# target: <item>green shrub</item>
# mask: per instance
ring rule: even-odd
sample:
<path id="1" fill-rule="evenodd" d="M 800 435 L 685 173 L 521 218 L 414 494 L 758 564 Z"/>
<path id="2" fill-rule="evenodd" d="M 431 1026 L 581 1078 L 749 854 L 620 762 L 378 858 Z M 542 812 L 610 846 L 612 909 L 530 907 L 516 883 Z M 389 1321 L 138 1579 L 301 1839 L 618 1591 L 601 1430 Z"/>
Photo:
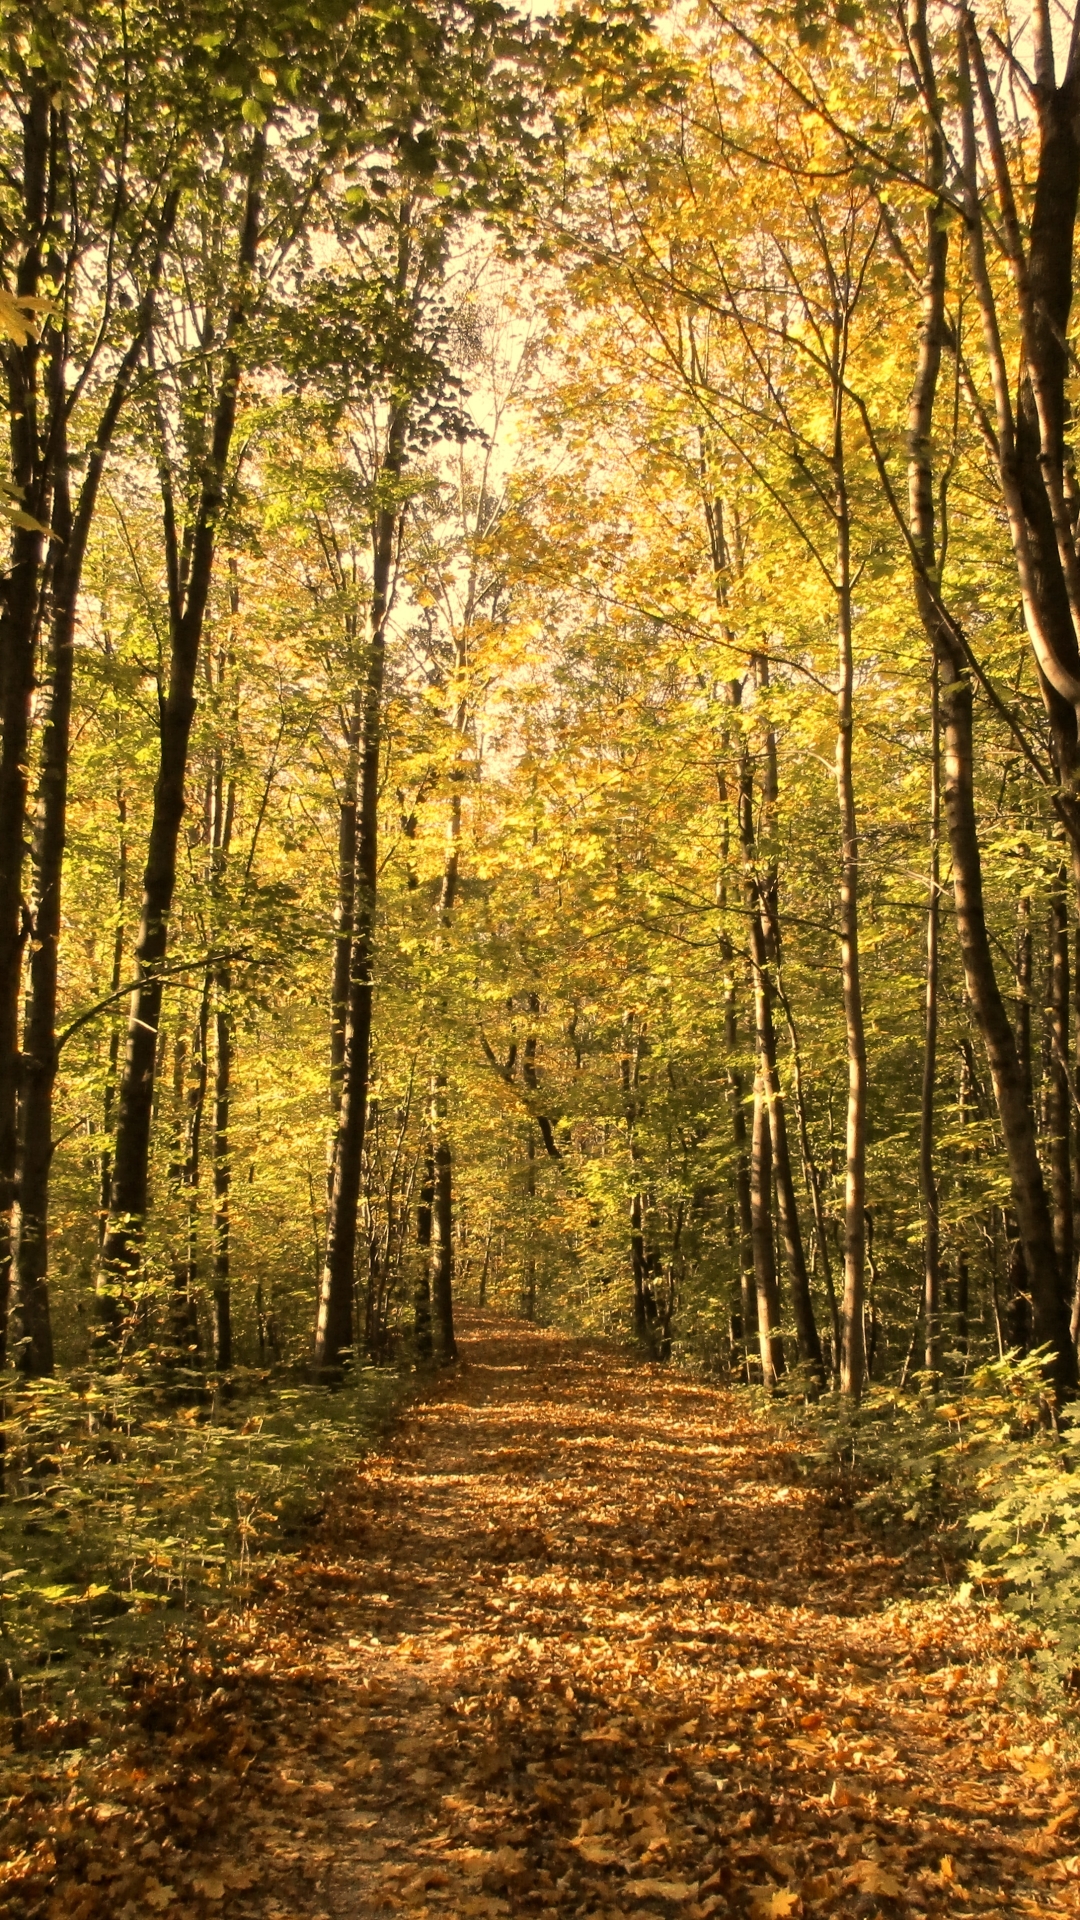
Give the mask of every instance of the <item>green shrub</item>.
<path id="1" fill-rule="evenodd" d="M 154 1379 L 132 1369 L 110 1375 L 84 1374 L 8 1387 L 4 1403 L 4 1498 L 0 1503 L 0 1656 L 25 1705 L 81 1710 L 110 1687 L 122 1662 L 155 1645 L 169 1627 L 194 1644 L 214 1615 L 243 1610 L 258 1579 L 315 1515 L 329 1482 L 369 1447 L 400 1389 L 393 1372 L 363 1369 L 343 1388 L 272 1384 L 265 1374 L 234 1375 L 224 1382 L 172 1371 Z"/>
<path id="2" fill-rule="evenodd" d="M 1047 1676 L 1073 1689 L 1080 1679 L 1080 1406 L 1066 1409 L 1060 1423 L 1054 1420 L 1046 1397 L 1041 1352 L 982 1365 L 946 1394 L 935 1377 L 916 1375 L 911 1391 L 875 1384 L 855 1408 L 834 1395 L 801 1405 L 772 1403 L 779 1418 L 797 1428 L 805 1447 L 806 1471 L 829 1478 L 852 1505 L 880 1524 L 949 1532 L 957 1542 L 978 1546 L 959 1592 L 993 1597 L 1037 1632 L 1043 1644 L 1037 1660 Z"/>

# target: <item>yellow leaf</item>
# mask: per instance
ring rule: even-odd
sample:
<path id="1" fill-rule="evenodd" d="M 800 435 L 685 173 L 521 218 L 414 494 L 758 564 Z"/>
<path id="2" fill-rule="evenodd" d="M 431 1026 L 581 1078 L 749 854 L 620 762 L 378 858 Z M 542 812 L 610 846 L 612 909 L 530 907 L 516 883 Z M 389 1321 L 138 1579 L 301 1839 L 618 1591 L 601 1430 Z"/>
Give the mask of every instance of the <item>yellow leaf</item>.
<path id="1" fill-rule="evenodd" d="M 164 1910 L 175 1898 L 175 1889 L 171 1886 L 160 1883 L 156 1878 L 150 1877 L 145 1884 L 143 1890 L 143 1897 L 148 1906 L 159 1912 Z"/>
<path id="2" fill-rule="evenodd" d="M 29 338 L 36 336 L 38 325 L 36 316 L 50 311 L 50 303 L 44 299 L 14 295 L 0 287 L 0 333 L 19 345 L 25 344 Z"/>
<path id="3" fill-rule="evenodd" d="M 754 1920 L 787 1920 L 787 1917 L 798 1913 L 801 1906 L 800 1896 L 795 1890 L 787 1888 L 777 1888 L 762 1892 L 755 1897 L 752 1909 Z"/>
<path id="4" fill-rule="evenodd" d="M 640 1897 L 658 1899 L 673 1902 L 679 1902 L 693 1898 L 697 1891 L 697 1884 L 674 1880 L 646 1879 L 629 1882 L 627 1890 Z"/>
<path id="5" fill-rule="evenodd" d="M 196 1876 L 192 1880 L 193 1891 L 202 1895 L 207 1900 L 215 1902 L 224 1899 L 225 1889 L 224 1883 L 219 1875 L 212 1873 Z"/>

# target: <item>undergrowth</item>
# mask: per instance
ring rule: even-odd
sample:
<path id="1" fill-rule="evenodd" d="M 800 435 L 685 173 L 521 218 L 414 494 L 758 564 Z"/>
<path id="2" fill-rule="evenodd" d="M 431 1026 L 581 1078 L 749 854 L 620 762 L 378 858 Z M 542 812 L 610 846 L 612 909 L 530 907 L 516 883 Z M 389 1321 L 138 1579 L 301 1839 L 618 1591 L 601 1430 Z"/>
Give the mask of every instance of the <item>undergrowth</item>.
<path id="1" fill-rule="evenodd" d="M 364 1369 L 338 1389 L 272 1381 L 265 1373 L 238 1373 L 219 1380 L 173 1370 L 159 1377 L 132 1368 L 7 1386 L 4 1398 L 3 1498 L 0 1502 L 0 1702 L 18 1746 L 47 1734 L 79 1740 L 79 1726 L 109 1705 L 124 1670 L 170 1643 L 172 1657 L 193 1654 L 248 1606 L 253 1592 L 314 1519 L 330 1481 L 369 1448 L 400 1394 L 400 1377 L 391 1370 Z"/>
<path id="2" fill-rule="evenodd" d="M 1065 1409 L 1060 1420 L 1051 1419 L 1045 1391 L 1044 1354 L 1034 1353 L 984 1364 L 944 1392 L 940 1377 L 916 1375 L 909 1390 L 871 1384 L 857 1408 L 834 1394 L 796 1404 L 794 1397 L 771 1403 L 774 1416 L 797 1429 L 806 1447 L 802 1470 L 831 1479 L 846 1500 L 882 1527 L 909 1529 L 913 1537 L 948 1536 L 951 1559 L 959 1553 L 967 1572 L 957 1596 L 995 1598 L 1032 1630 L 1040 1644 L 1034 1661 L 1048 1683 L 1072 1695 L 1080 1691 L 1080 1404 Z"/>

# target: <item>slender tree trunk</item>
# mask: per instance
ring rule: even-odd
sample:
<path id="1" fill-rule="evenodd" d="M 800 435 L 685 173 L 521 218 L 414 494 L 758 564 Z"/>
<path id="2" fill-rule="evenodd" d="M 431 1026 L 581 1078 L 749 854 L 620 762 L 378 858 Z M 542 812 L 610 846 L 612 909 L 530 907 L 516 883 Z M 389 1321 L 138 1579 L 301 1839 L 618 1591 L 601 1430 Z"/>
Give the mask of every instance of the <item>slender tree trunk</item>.
<path id="1" fill-rule="evenodd" d="M 339 807 L 337 904 L 335 915 L 335 938 L 331 996 L 330 1041 L 330 1095 L 331 1111 L 335 1118 L 339 1114 L 344 1063 L 352 951 L 357 852 L 357 812 L 360 745 L 364 714 L 364 689 L 359 685 L 353 693 L 346 725 L 346 767 L 344 793 Z M 328 1189 L 332 1187 L 333 1164 L 328 1167 Z"/>
<path id="2" fill-rule="evenodd" d="M 1013 1032 L 996 980 L 983 902 L 981 864 L 973 796 L 971 687 L 966 677 L 956 677 L 943 688 L 943 725 L 945 745 L 944 805 L 953 862 L 957 928 L 969 996 L 987 1052 L 1008 1162 L 1013 1203 L 1031 1293 L 1033 1342 L 1051 1346 L 1053 1378 L 1060 1394 L 1069 1394 L 1076 1385 L 1076 1356 L 1071 1340 L 1054 1242 L 1051 1215 L 1039 1160 L 1034 1119 Z"/>
<path id="3" fill-rule="evenodd" d="M 326 1231 L 326 1246 L 315 1334 L 315 1366 L 320 1372 L 338 1367 L 353 1338 L 353 1286 L 369 1074 L 373 1009 L 378 863 L 378 812 L 386 638 L 399 514 L 395 502 L 379 508 L 374 525 L 371 624 L 367 671 L 364 682 L 356 829 L 356 855 L 351 962 L 337 1132 Z M 403 402 L 392 415 L 383 465 L 383 481 L 392 487 L 404 466 L 408 412 Z M 404 261 L 399 276 L 403 281 L 408 261 Z"/>
<path id="4" fill-rule="evenodd" d="M 747 903 L 760 1079 L 768 1101 L 771 1160 L 800 1361 L 824 1380 L 824 1365 L 809 1287 L 787 1133 L 785 1104 L 778 1069 L 773 1002 L 778 943 L 775 864 L 770 860 L 764 874 L 757 873 L 753 815 L 748 783 L 744 778 L 740 791 L 740 830 L 747 876 Z M 770 819 L 776 803 L 775 743 L 771 726 L 766 729 L 766 774 L 764 794 L 766 817 Z M 758 686 L 768 687 L 766 662 L 758 663 Z"/>
<path id="5" fill-rule="evenodd" d="M 526 1245 L 525 1284 L 523 1296 L 523 1307 L 524 1317 L 535 1322 L 537 1303 L 537 1278 L 534 1233 L 534 1222 L 536 1187 L 536 1141 L 531 1120 L 528 1127 L 526 1155 Z"/>
<path id="6" fill-rule="evenodd" d="M 644 1236 L 643 1202 L 641 1192 L 635 1192 L 631 1197 L 629 1229 L 632 1280 L 633 1286 L 633 1325 L 635 1339 L 645 1348 L 649 1347 L 650 1325 L 647 1304 L 647 1267 Z"/>
<path id="7" fill-rule="evenodd" d="M 632 1309 L 634 1337 L 644 1349 L 651 1350 L 651 1324 L 649 1308 L 648 1259 L 645 1237 L 645 1199 L 638 1185 L 631 1195 L 629 1223 L 629 1243 L 632 1285 Z M 639 1031 L 632 1039 L 633 1015 L 628 1014 L 623 1017 L 623 1031 L 620 1055 L 620 1079 L 631 1169 L 636 1174 L 641 1156 L 636 1136 L 636 1122 L 640 1111 L 638 1098 L 643 1037 Z"/>
<path id="8" fill-rule="evenodd" d="M 215 1061 L 213 1162 L 214 1200 L 213 1349 L 214 1366 L 223 1370 L 232 1366 L 231 1295 L 231 1154 L 230 1133 L 233 1049 L 232 1020 L 229 1004 L 231 988 L 231 969 L 223 965 L 215 973 Z"/>
<path id="9" fill-rule="evenodd" d="M 446 1128 L 445 1103 L 445 1079 L 437 1075 L 432 1102 L 434 1180 L 433 1235 L 431 1281 L 433 1346 L 436 1359 L 443 1365 L 452 1364 L 457 1358 L 453 1308 L 453 1210 L 452 1151 Z"/>
<path id="10" fill-rule="evenodd" d="M 31 1376 L 52 1372 L 53 1354 L 47 1275 L 48 1196 L 53 1152 L 52 1129 L 54 1088 L 58 1067 L 56 1027 L 62 880 L 66 842 L 71 713 L 78 604 L 84 559 L 106 459 L 151 327 L 165 244 L 175 218 L 177 196 L 170 194 L 163 211 L 156 254 L 136 320 L 135 333 L 118 367 L 91 446 L 76 506 L 72 504 L 67 426 L 67 327 L 54 331 L 50 356 L 53 481 L 52 524 L 55 548 L 49 655 L 50 698 L 42 736 L 33 856 L 35 893 L 31 927 L 29 985 L 20 1078 L 15 1208 L 12 1221 L 13 1278 L 20 1328 L 20 1365 Z"/>
<path id="11" fill-rule="evenodd" d="M 1080 1113 L 1073 1111 L 1071 1132 L 1074 1266 L 1070 1277 L 1072 1289 L 1070 1328 L 1075 1348 L 1080 1340 Z M 1080 921 L 1073 917 L 1073 937 L 1074 959 L 1072 984 L 1073 1000 L 1073 1086 L 1080 1095 Z"/>
<path id="12" fill-rule="evenodd" d="M 98 1240 L 100 1250 L 106 1227 L 111 1175 L 111 1135 L 120 1039 L 120 1025 L 115 1017 L 110 1020 L 107 1071 L 102 1104 L 102 1133 L 104 1142 L 99 1163 L 99 1195 Z M 117 790 L 118 830 L 118 857 L 116 895 L 117 912 L 114 933 L 110 991 L 115 996 L 120 990 L 125 939 L 124 913 L 126 904 L 128 867 L 127 816 L 127 799 L 122 789 Z"/>
<path id="13" fill-rule="evenodd" d="M 739 1285 L 742 1339 L 745 1359 L 748 1365 L 751 1348 L 757 1344 L 757 1304 L 754 1274 L 750 1165 L 745 1106 L 745 1092 L 741 1074 L 735 1064 L 738 1040 L 736 990 L 733 947 L 726 938 L 722 944 L 722 961 L 725 971 L 724 981 L 725 1043 L 729 1108 L 734 1154 L 732 1177 L 734 1194 L 739 1267 Z"/>
<path id="14" fill-rule="evenodd" d="M 935 653 L 931 662 L 930 846 L 927 909 L 924 1038 L 920 1115 L 919 1174 L 923 1209 L 924 1365 L 933 1374 L 940 1370 L 940 1239 L 939 1204 L 934 1151 L 937 1058 L 940 894 L 940 717 L 938 660 Z"/>
<path id="15" fill-rule="evenodd" d="M 225 475 L 235 426 L 241 368 L 241 343 L 250 305 L 259 236 L 265 136 L 257 132 L 252 143 L 239 262 L 239 280 L 226 328 L 224 363 L 192 540 L 190 570 L 182 607 L 173 594 L 169 686 L 161 710 L 159 755 L 136 954 L 139 983 L 132 996 L 119 1098 L 108 1224 L 98 1274 L 99 1308 L 106 1328 L 117 1329 L 124 1309 L 124 1295 L 138 1269 L 148 1197 L 149 1157 L 157 1040 L 163 992 L 162 965 L 166 957 L 185 789 L 197 667 L 215 558 L 218 527 L 225 494 Z"/>
<path id="16" fill-rule="evenodd" d="M 184 1036 L 178 1033 L 174 1050 L 173 1098 L 175 1131 L 170 1180 L 183 1214 L 183 1251 L 177 1253 L 173 1263 L 173 1282 L 170 1310 L 173 1338 L 182 1349 L 197 1346 L 199 1333 L 196 1294 L 199 1261 L 198 1212 L 202 1133 L 208 1078 L 208 1050 L 211 980 L 209 971 L 203 981 L 190 1046 Z"/>
<path id="17" fill-rule="evenodd" d="M 842 983 L 848 1058 L 844 1228 L 844 1278 L 842 1312 L 841 1391 L 854 1400 L 860 1396 L 864 1372 L 863 1305 L 865 1254 L 867 1068 L 859 957 L 859 849 L 853 772 L 854 684 L 850 534 L 850 520 L 843 461 L 843 393 L 837 392 L 834 452 L 836 483 L 839 681 L 836 771 L 841 828 L 840 923 Z"/>
<path id="18" fill-rule="evenodd" d="M 19 1039 L 23 954 L 28 931 L 23 888 L 31 705 L 44 538 L 39 526 L 12 528 L 5 595 L 0 610 L 0 1010 L 0 1365 L 6 1356 L 11 1275 L 11 1218 L 16 1182 Z M 49 511 L 48 476 L 39 459 L 39 346 L 32 336 L 21 346 L 10 342 L 5 349 L 11 476 L 27 515 L 41 522 Z M 23 116 L 22 181 L 24 251 L 16 275 L 15 295 L 26 300 L 40 297 L 49 170 L 51 85 L 43 70 L 34 73 Z"/>
<path id="19" fill-rule="evenodd" d="M 1071 1152 L 1071 1097 L 1069 1085 L 1069 1009 L 1070 993 L 1068 917 L 1066 903 L 1066 874 L 1063 866 L 1051 898 L 1049 911 L 1047 1019 L 1049 1044 L 1047 1083 L 1047 1128 L 1054 1245 L 1065 1298 L 1071 1311 L 1073 1259 L 1073 1206 Z"/>
<path id="20" fill-rule="evenodd" d="M 431 1279 L 431 1257 L 434 1187 L 434 1161 L 430 1147 L 426 1153 L 418 1200 L 416 1240 L 418 1255 L 418 1273 L 414 1301 L 414 1334 L 417 1357 L 422 1360 L 430 1360 L 433 1352 Z"/>
<path id="21" fill-rule="evenodd" d="M 477 1307 L 483 1310 L 486 1306 L 488 1279 L 490 1267 L 491 1251 L 494 1227 L 489 1225 L 485 1241 L 484 1255 L 477 1290 Z"/>
<path id="22" fill-rule="evenodd" d="M 777 972 L 777 994 L 783 1007 L 790 1041 L 793 1069 L 793 1083 L 804 1180 L 810 1199 L 815 1228 L 815 1245 L 820 1262 L 830 1318 L 831 1338 L 831 1373 L 838 1376 L 841 1345 L 841 1331 L 839 1305 L 836 1297 L 823 1201 L 821 1176 L 811 1144 L 801 1065 L 801 1051 L 798 1032 L 778 967 Z"/>
<path id="23" fill-rule="evenodd" d="M 759 1343 L 764 1386 L 771 1390 L 785 1371 L 785 1359 L 780 1327 L 779 1297 L 776 1273 L 771 1203 L 772 1181 L 772 1160 L 768 1097 L 760 1069 L 755 1078 L 750 1179 L 751 1195 L 752 1237 Z"/>
<path id="24" fill-rule="evenodd" d="M 1031 925 L 1030 897 L 1026 893 L 1020 898 L 1016 946 L 1016 976 L 1017 988 L 1014 1006 L 1015 1018 L 1014 1026 L 1017 1055 L 1027 1102 L 1034 1112 L 1034 1087 L 1031 1014 L 1033 975 L 1033 943 Z"/>

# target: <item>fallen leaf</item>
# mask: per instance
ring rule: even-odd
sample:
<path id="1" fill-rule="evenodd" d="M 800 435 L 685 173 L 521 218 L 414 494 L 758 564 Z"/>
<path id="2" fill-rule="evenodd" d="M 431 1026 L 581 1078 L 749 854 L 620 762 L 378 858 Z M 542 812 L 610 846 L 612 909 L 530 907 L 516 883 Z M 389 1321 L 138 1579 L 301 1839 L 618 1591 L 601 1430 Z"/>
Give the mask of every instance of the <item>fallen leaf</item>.
<path id="1" fill-rule="evenodd" d="M 612 1866 L 624 1864 L 621 1856 L 601 1840 L 590 1836 L 574 1839 L 572 1843 L 586 1861 L 597 1866 Z"/>
<path id="2" fill-rule="evenodd" d="M 797 1915 L 801 1908 L 801 1898 L 795 1890 L 787 1888 L 776 1888 L 756 1895 L 753 1902 L 752 1911 L 755 1920 L 788 1920 L 788 1916 Z"/>
<path id="3" fill-rule="evenodd" d="M 862 1892 L 892 1898 L 899 1898 L 904 1890 L 896 1878 L 881 1867 L 876 1861 L 864 1860 L 855 1863 L 845 1876 L 845 1884 L 856 1887 Z"/>
<path id="4" fill-rule="evenodd" d="M 697 1884 L 678 1880 L 643 1879 L 629 1882 L 626 1890 L 638 1897 L 658 1899 L 671 1902 L 679 1902 L 694 1898 L 697 1892 Z"/>

